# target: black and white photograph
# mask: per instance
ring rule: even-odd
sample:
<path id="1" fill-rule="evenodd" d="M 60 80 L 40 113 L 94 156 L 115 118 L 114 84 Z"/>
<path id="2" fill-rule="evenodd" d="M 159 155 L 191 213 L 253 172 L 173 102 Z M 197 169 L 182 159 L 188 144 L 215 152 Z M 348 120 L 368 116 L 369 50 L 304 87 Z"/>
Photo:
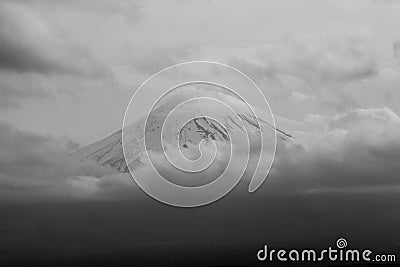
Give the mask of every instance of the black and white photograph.
<path id="1" fill-rule="evenodd" d="M 120 0 L 0 0 L 0 267 L 25 266 L 162 266 L 398 266 L 400 261 L 400 1 L 394 0 Z"/>

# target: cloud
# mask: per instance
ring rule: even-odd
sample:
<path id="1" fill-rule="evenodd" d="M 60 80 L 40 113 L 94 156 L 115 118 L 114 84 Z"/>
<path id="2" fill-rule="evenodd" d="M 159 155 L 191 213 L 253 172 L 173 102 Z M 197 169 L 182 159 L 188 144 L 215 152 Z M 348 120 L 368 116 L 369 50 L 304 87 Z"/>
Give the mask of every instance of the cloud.
<path id="1" fill-rule="evenodd" d="M 287 149 L 281 148 L 280 156 L 288 162 L 277 161 L 275 172 L 282 183 L 293 180 L 293 188 L 304 189 L 327 187 L 343 188 L 342 174 L 352 186 L 362 185 L 362 179 L 377 175 L 384 178 L 373 181 L 391 183 L 390 177 L 397 170 L 393 161 L 397 153 L 395 113 L 383 108 L 362 110 L 354 107 L 384 105 L 395 109 L 397 77 L 391 69 L 380 70 L 380 75 L 391 81 L 373 81 L 372 77 L 379 71 L 379 61 L 375 45 L 378 38 L 389 50 L 394 39 L 390 32 L 378 31 L 389 25 L 361 20 L 371 14 L 362 9 L 357 17 L 348 10 L 322 7 L 313 3 L 319 11 L 307 17 L 303 10 L 276 7 L 260 8 L 261 6 L 240 4 L 240 11 L 228 12 L 221 22 L 220 11 L 225 9 L 227 2 L 202 16 L 198 10 L 209 10 L 209 5 L 181 5 L 187 12 L 180 12 L 174 3 L 145 6 L 143 19 L 136 25 L 128 25 L 121 17 L 138 18 L 138 3 L 99 1 L 79 1 L 12 1 L 0 3 L 0 108 L 7 109 L 20 106 L 22 101 L 57 96 L 59 87 L 80 88 L 89 86 L 72 83 L 64 79 L 66 75 L 71 79 L 86 77 L 98 79 L 104 70 L 84 45 L 88 44 L 110 66 L 129 64 L 144 76 L 178 62 L 195 58 L 228 62 L 258 80 L 268 78 L 279 82 L 262 84 L 277 112 L 298 120 L 306 113 L 313 112 L 323 114 L 340 111 L 344 114 L 308 117 L 309 128 L 297 133 L 296 140 L 300 143 Z M 27 106 L 16 119 L 19 126 L 27 118 L 33 122 L 31 128 L 45 127 L 48 132 L 76 131 L 75 135 L 87 139 L 111 130 L 105 126 L 126 103 L 112 104 L 120 98 L 113 93 L 102 94 L 94 90 L 79 96 L 83 104 L 65 111 L 49 105 L 40 113 L 36 112 L 37 107 Z M 75 167 L 61 167 L 64 157 L 60 156 L 60 160 L 54 163 L 62 173 L 47 167 L 42 169 L 62 178 L 54 180 L 68 187 L 86 187 L 86 194 L 100 194 L 109 188 L 119 188 L 112 184 L 112 174 L 97 177 L 90 172 L 71 172 Z M 40 145 L 48 151 L 43 155 L 35 149 L 28 153 L 43 167 L 43 161 L 52 167 L 51 147 L 63 156 L 77 147 L 72 142 L 67 147 L 51 138 Z M 5 164 L 2 175 L 14 183 L 20 179 L 21 183 L 37 181 L 49 182 L 51 175 L 34 172 L 31 181 L 25 167 L 18 171 Z M 125 86 L 130 89 L 145 79 L 134 77 L 130 68 L 124 76 L 130 77 Z M 347 32 L 354 23 L 375 32 L 376 37 L 362 31 Z M 370 172 L 370 166 L 391 164 L 387 173 L 379 168 Z M 291 20 L 280 20 L 279 13 L 285 10 L 291 15 Z M 328 24 L 342 21 L 339 31 L 332 31 Z M 250 21 L 238 19 L 238 13 L 252 14 Z M 44 117 L 37 122 L 29 114 L 39 114 Z M 69 121 L 62 128 L 54 120 Z M 269 10 L 270 16 L 254 11 Z M 305 25 L 296 25 L 300 16 Z M 15 119 L 9 111 L 7 121 Z M 396 55 L 396 42 L 392 52 Z M 166 15 L 172 18 L 165 23 Z M 90 88 L 100 89 L 96 84 Z M 309 176 L 316 181 L 310 182 Z"/>
<path id="2" fill-rule="evenodd" d="M 102 178 L 107 177 L 112 177 L 116 173 L 112 170 L 98 165 L 92 162 L 80 162 L 71 157 L 72 149 L 76 144 L 70 140 L 64 140 L 51 137 L 23 131 L 6 124 L 0 122 L 0 183 L 1 193 L 6 199 L 23 201 L 27 199 L 74 199 L 95 197 L 95 194 L 101 191 Z"/>
<path id="3" fill-rule="evenodd" d="M 163 47 L 157 46 L 152 48 L 150 51 L 147 51 L 143 54 L 138 54 L 128 57 L 129 63 L 134 69 L 147 75 L 149 74 L 153 74 L 165 68 L 182 62 L 189 61 L 194 56 L 198 49 L 193 45 L 175 45 L 177 46 Z"/>
<path id="4" fill-rule="evenodd" d="M 400 171 L 400 140 L 400 116 L 388 108 L 354 109 L 336 116 L 308 115 L 305 124 L 309 128 L 292 132 L 296 138 L 289 142 L 280 142 L 271 174 L 261 188 L 259 194 L 300 194 L 320 192 L 388 192 L 400 187 L 400 181 L 397 175 Z M 130 199 L 144 196 L 128 174 L 120 174 L 109 168 L 103 167 L 94 162 L 88 161 L 80 162 L 69 156 L 78 145 L 74 142 L 22 131 L 5 124 L 0 124 L 0 182 L 3 196 L 11 201 L 50 199 Z M 241 188 L 234 194 L 246 194 L 249 176 L 247 174 Z M 210 177 L 220 172 L 220 165 L 216 165 L 216 169 L 210 169 Z M 150 175 L 145 167 L 137 171 L 143 175 Z M 236 175 L 234 169 L 232 175 Z M 180 178 L 175 174 L 174 178 Z"/>
<path id="5" fill-rule="evenodd" d="M 295 102 L 305 102 L 314 100 L 317 98 L 313 95 L 306 95 L 299 92 L 294 92 L 290 94 L 290 99 Z"/>
<path id="6" fill-rule="evenodd" d="M 379 4 L 390 5 L 394 4 L 398 4 L 398 1 L 394 0 L 373 0 L 372 2 Z"/>
<path id="7" fill-rule="evenodd" d="M 47 91 L 40 87 L 36 86 L 35 77 L 32 77 L 32 75 L 9 73 L 5 74 L 0 72 L 0 109 L 6 109 L 17 108 L 21 107 L 21 100 L 32 99 L 39 99 L 51 97 L 51 93 Z"/>
<path id="8" fill-rule="evenodd" d="M 95 79 L 88 79 L 80 77 L 68 75 L 44 75 L 40 73 L 27 72 L 23 73 L 0 71 L 0 110 L 23 109 L 33 100 L 39 103 L 39 105 L 52 103 L 49 100 L 57 101 L 58 100 L 62 102 L 63 98 L 67 99 L 71 104 L 81 100 L 80 95 L 91 90 L 95 90 L 97 92 L 104 90 L 110 91 L 117 88 L 112 78 L 108 76 Z M 113 93 L 117 93 L 115 89 Z"/>
<path id="9" fill-rule="evenodd" d="M 377 62 L 372 44 L 367 34 L 361 33 L 348 33 L 329 36 L 320 35 L 314 36 L 295 34 L 290 34 L 284 35 L 278 40 L 260 45 L 242 49 L 242 52 L 228 58 L 228 62 L 244 70 L 249 73 L 258 77 L 275 78 L 282 76 L 296 77 L 309 82 L 325 82 L 334 81 L 339 82 L 353 80 L 357 80 L 372 76 L 377 72 Z"/>
<path id="10" fill-rule="evenodd" d="M 65 32 L 54 23 L 45 20 L 31 8 L 23 5 L 13 4 L 7 2 L 0 5 L 0 71 L 24 73 L 31 72 L 45 74 L 60 74 L 86 76 L 93 76 L 104 75 L 106 71 L 93 57 L 88 50 L 74 40 Z"/>
<path id="11" fill-rule="evenodd" d="M 400 58 L 400 41 L 397 41 L 393 43 L 393 57 L 396 58 Z"/>
<path id="12" fill-rule="evenodd" d="M 141 15 L 141 8 L 137 4 L 127 0 L 123 0 L 116 2 L 112 2 L 105 0 L 74 0 L 68 1 L 46 0 L 42 0 L 34 2 L 38 5 L 43 5 L 52 9 L 62 8 L 65 9 L 71 9 L 78 12 L 82 12 L 94 14 L 104 18 L 104 17 L 121 16 L 128 21 L 136 21 Z"/>
<path id="13" fill-rule="evenodd" d="M 337 115 L 322 115 L 312 114 L 307 117 L 302 130 L 292 131 L 294 138 L 287 142 L 279 142 L 277 153 L 271 172 L 258 194 L 294 195 L 330 192 L 349 193 L 374 193 L 397 192 L 400 188 L 400 182 L 398 175 L 400 168 L 400 117 L 392 110 L 386 107 L 378 108 L 363 108 L 353 109 Z M 174 172 L 172 166 L 160 166 L 161 172 L 181 183 L 186 177 Z M 233 196 L 246 194 L 250 175 L 246 174 Z M 217 177 L 224 167 L 219 161 L 212 169 L 204 177 Z M 148 170 L 149 165 L 141 166 L 137 174 L 147 177 L 154 174 Z M 241 171 L 233 166 L 231 176 L 238 175 Z M 154 152 L 154 157 L 162 157 L 159 153 Z M 261 164 L 260 168 L 267 168 L 267 164 Z M 243 161 L 247 160 L 243 152 Z"/>
<path id="14" fill-rule="evenodd" d="M 389 108 L 384 107 L 380 108 L 356 109 L 334 116 L 326 116 L 310 115 L 306 120 L 309 125 L 309 131 L 295 133 L 297 143 L 280 151 L 277 158 L 272 179 L 277 183 L 283 185 L 282 190 L 301 192 L 309 192 L 325 190 L 330 191 L 334 190 L 351 191 L 374 190 L 395 188 L 400 186 L 398 175 L 400 168 L 400 139 L 400 117 Z"/>
<path id="15" fill-rule="evenodd" d="M 25 102 L 31 99 L 40 100 L 57 97 L 64 93 L 77 100 L 75 93 L 82 87 L 89 88 L 94 87 L 99 88 L 99 84 L 109 80 L 111 74 L 92 54 L 88 47 L 77 41 L 67 32 L 41 10 L 36 8 L 34 4 L 29 2 L 11 2 L 7 1 L 0 4 L 0 109 L 5 110 L 22 107 Z"/>

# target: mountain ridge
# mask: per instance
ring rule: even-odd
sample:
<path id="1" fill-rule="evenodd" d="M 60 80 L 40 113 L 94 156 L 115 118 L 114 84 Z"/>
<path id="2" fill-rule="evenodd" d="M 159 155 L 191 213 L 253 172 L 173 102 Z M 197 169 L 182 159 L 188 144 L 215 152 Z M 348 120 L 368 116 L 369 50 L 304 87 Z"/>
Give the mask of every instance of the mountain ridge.
<path id="1" fill-rule="evenodd" d="M 204 115 L 193 119 L 176 133 L 176 129 L 170 130 L 168 133 L 170 140 L 176 135 L 178 136 L 181 149 L 185 150 L 198 145 L 202 139 L 209 139 L 220 142 L 229 142 L 229 131 L 247 131 L 251 134 L 260 134 L 260 132 L 269 131 L 271 132 L 276 131 L 278 139 L 285 142 L 289 141 L 293 136 L 280 129 L 275 128 L 269 123 L 261 119 L 257 119 L 251 114 L 242 113 L 237 115 L 238 119 L 228 115 L 221 115 L 222 124 L 212 121 Z M 124 134 L 128 135 L 126 146 L 130 148 L 127 151 L 128 163 L 126 161 L 122 145 L 122 129 L 117 131 L 102 139 L 78 150 L 72 155 L 80 160 L 91 160 L 97 162 L 101 165 L 110 167 L 119 172 L 128 173 L 129 171 L 127 164 L 131 167 L 136 167 L 140 165 L 140 157 L 144 151 L 144 147 L 142 147 L 144 135 L 141 129 L 143 130 L 144 118 L 125 127 Z M 146 124 L 146 132 L 150 138 L 154 138 L 160 135 L 161 127 L 162 115 L 157 114 L 149 117 L 150 123 Z M 149 149 L 156 151 L 160 151 L 160 146 L 154 146 Z M 242 124 L 247 128 L 243 130 Z"/>

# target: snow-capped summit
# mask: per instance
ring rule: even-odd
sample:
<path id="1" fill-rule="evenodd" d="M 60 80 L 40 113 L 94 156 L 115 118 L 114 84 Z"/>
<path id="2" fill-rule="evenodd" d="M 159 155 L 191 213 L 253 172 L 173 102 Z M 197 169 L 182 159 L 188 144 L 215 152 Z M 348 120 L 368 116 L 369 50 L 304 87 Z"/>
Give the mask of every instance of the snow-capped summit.
<path id="1" fill-rule="evenodd" d="M 177 125 L 164 126 L 163 135 L 163 140 L 169 143 L 174 139 L 178 139 L 180 149 L 185 156 L 189 156 L 198 153 L 197 147 L 202 140 L 210 140 L 223 143 L 230 141 L 230 136 L 236 132 L 246 132 L 250 135 L 259 135 L 260 132 L 267 133 L 272 137 L 274 130 L 273 125 L 261 119 L 257 120 L 252 114 L 244 113 L 238 114 L 235 117 L 230 114 L 218 113 L 218 121 L 211 119 L 207 116 L 199 116 L 195 117 L 180 128 L 174 127 Z M 152 113 L 148 118 L 146 126 L 145 124 L 146 117 L 127 126 L 124 130 L 124 137 L 125 151 L 129 165 L 132 169 L 141 164 L 140 158 L 145 151 L 144 146 L 144 127 L 146 127 L 146 142 L 148 150 L 156 152 L 161 152 L 162 148 L 160 140 L 163 123 L 168 113 L 167 109 L 159 108 Z M 85 147 L 76 152 L 74 156 L 82 160 L 89 159 L 97 162 L 104 166 L 108 166 L 113 168 L 120 172 L 129 172 L 123 151 L 122 143 L 122 129 L 99 141 Z M 279 142 L 285 142 L 291 139 L 291 135 L 277 128 L 276 130 Z M 189 108 L 178 111 L 186 114 L 198 112 L 193 105 Z"/>
<path id="2" fill-rule="evenodd" d="M 140 102 L 135 102 L 134 112 L 130 112 L 130 105 L 125 116 L 125 128 L 95 143 L 85 147 L 75 153 L 76 157 L 82 160 L 88 159 L 96 161 L 105 166 L 109 166 L 120 172 L 129 172 L 128 165 L 131 170 L 148 163 L 143 156 L 152 155 L 166 155 L 169 161 L 168 155 L 181 162 L 188 161 L 194 161 L 201 156 L 201 145 L 212 143 L 216 146 L 211 148 L 219 159 L 226 159 L 227 151 L 233 149 L 242 153 L 253 152 L 260 148 L 262 137 L 265 149 L 273 151 L 275 129 L 272 116 L 267 110 L 251 106 L 238 96 L 223 89 L 207 85 L 189 85 L 174 90 L 165 95 L 157 101 L 149 115 L 137 119 Z M 278 140 L 282 142 L 288 141 L 292 136 L 281 130 L 276 129 Z M 281 117 L 274 116 L 278 126 Z M 129 120 L 130 115 L 135 117 Z"/>

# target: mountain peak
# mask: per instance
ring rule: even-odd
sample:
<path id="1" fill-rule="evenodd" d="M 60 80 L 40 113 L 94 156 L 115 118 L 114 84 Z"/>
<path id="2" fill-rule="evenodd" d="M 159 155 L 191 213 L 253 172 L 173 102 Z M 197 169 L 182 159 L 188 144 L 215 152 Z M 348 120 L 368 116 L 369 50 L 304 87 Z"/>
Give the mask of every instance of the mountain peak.
<path id="1" fill-rule="evenodd" d="M 250 134 L 260 135 L 263 132 L 267 132 L 272 133 L 276 130 L 278 139 L 285 142 L 289 141 L 293 136 L 279 129 L 276 129 L 269 123 L 261 119 L 257 119 L 252 115 L 241 112 L 236 118 L 228 114 L 221 114 L 217 121 L 206 116 L 202 116 L 196 117 L 188 122 L 180 129 L 172 128 L 166 129 L 162 132 L 164 140 L 178 139 L 180 148 L 184 155 L 194 154 L 198 153 L 198 146 L 202 140 L 211 140 L 215 142 L 230 143 L 230 135 L 236 131 L 246 131 Z M 99 141 L 85 147 L 77 151 L 74 156 L 81 160 L 93 160 L 104 166 L 108 166 L 120 172 L 129 172 L 122 145 L 122 130 L 119 130 L 111 135 Z M 145 120 L 144 118 L 127 126 L 124 131 L 125 138 L 125 151 L 130 168 L 140 167 L 141 163 L 140 158 L 144 152 L 144 134 L 142 129 L 144 129 Z M 159 141 L 161 134 L 161 130 L 166 114 L 162 110 L 150 116 L 146 125 L 146 140 L 149 145 L 148 149 L 155 151 L 160 152 L 162 148 Z M 190 150 L 196 149 L 196 151 Z"/>

